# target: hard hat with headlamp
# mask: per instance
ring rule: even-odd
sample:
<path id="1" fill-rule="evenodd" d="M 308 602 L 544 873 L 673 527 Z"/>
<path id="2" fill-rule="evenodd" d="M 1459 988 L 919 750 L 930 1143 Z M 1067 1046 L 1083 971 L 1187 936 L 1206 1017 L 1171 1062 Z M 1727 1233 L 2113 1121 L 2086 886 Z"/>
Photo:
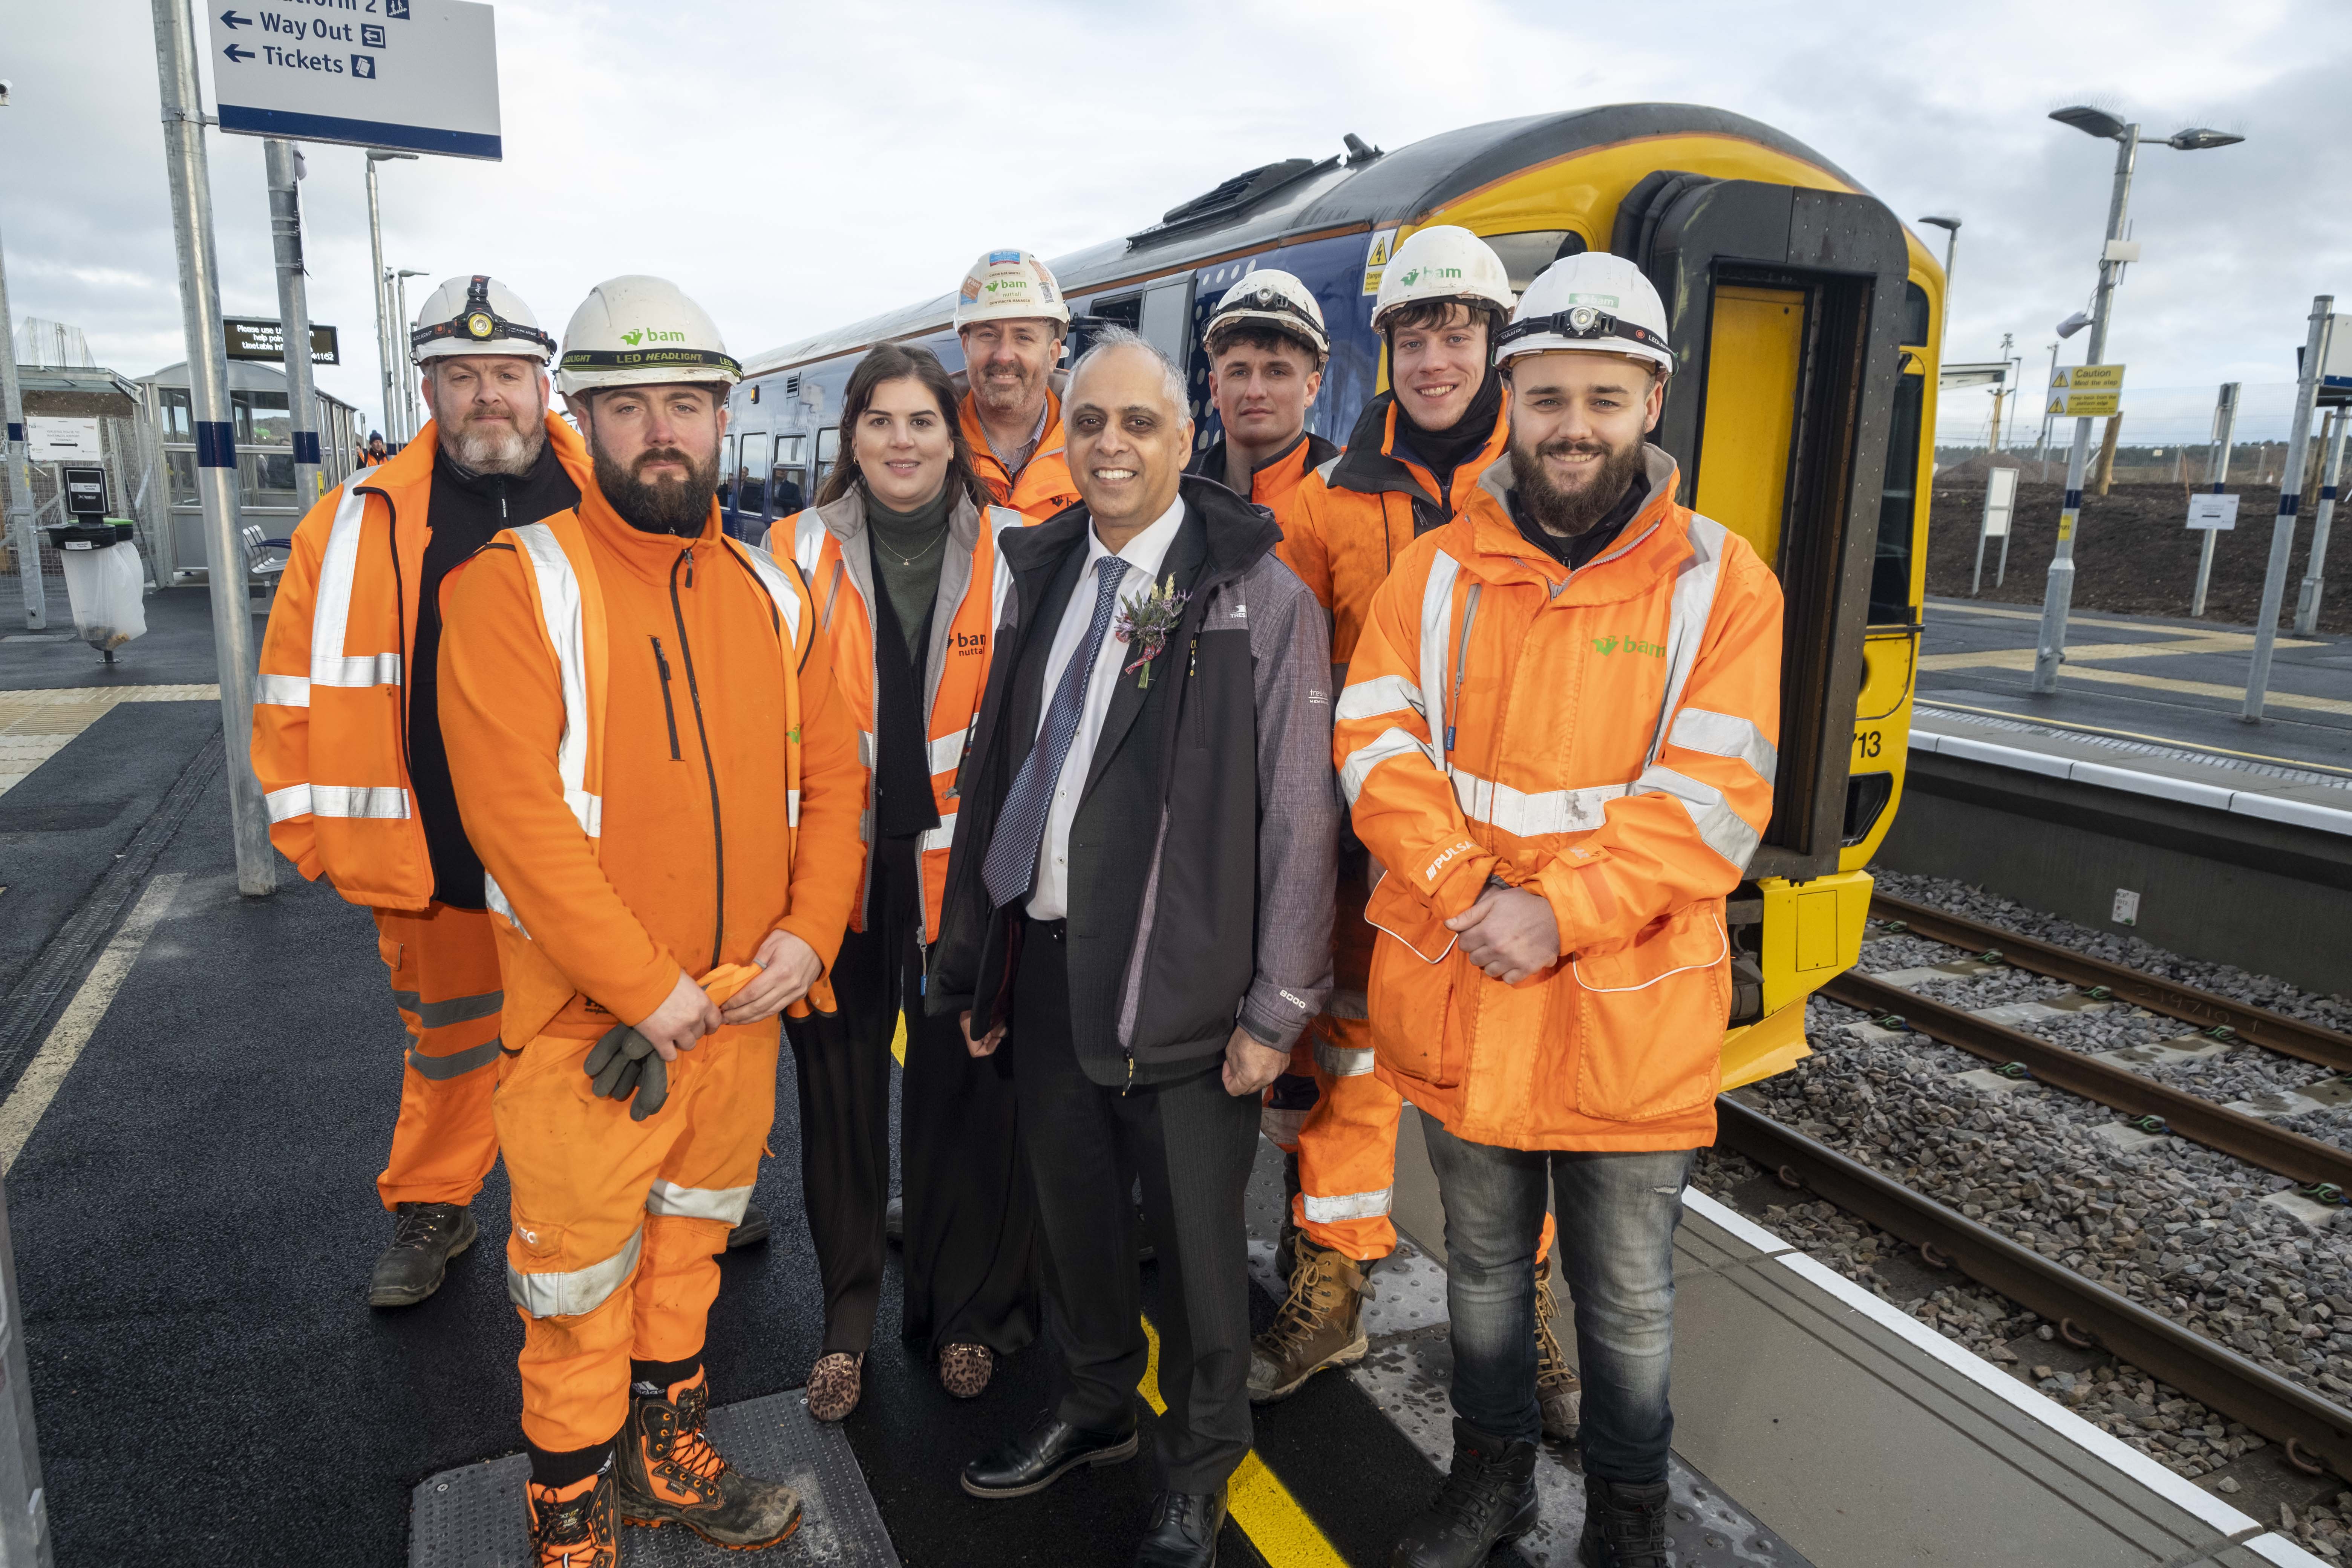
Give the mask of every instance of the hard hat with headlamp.
<path id="1" fill-rule="evenodd" d="M 1308 345 L 1319 358 L 1329 353 L 1329 335 L 1318 302 L 1303 281 L 1289 272 L 1276 268 L 1259 268 L 1231 286 L 1220 300 L 1203 335 L 1203 343 L 1213 342 L 1223 329 L 1245 322 L 1257 322 Z"/>
<path id="2" fill-rule="evenodd" d="M 673 283 L 649 276 L 625 275 L 599 283 L 577 309 L 567 326 L 557 376 L 559 388 L 568 396 L 620 386 L 697 383 L 730 386 L 740 379 L 740 365 L 728 354 L 713 320 Z"/>
<path id="3" fill-rule="evenodd" d="M 1372 327 L 1379 331 L 1391 314 L 1410 305 L 1429 301 L 1457 301 L 1470 306 L 1487 305 L 1507 314 L 1515 303 L 1507 268 L 1492 247 L 1469 230 L 1448 224 L 1419 229 L 1400 245 L 1382 268 L 1372 316 Z"/>
<path id="4" fill-rule="evenodd" d="M 544 365 L 551 359 L 557 344 L 541 328 L 534 314 L 514 292 L 487 275 L 456 276 L 441 282 L 422 304 L 411 332 L 412 357 L 419 365 L 431 359 L 464 355 L 509 355 L 530 358 Z"/>
<path id="5" fill-rule="evenodd" d="M 1657 366 L 1661 376 L 1673 373 L 1675 359 L 1669 344 L 1665 308 L 1655 288 L 1633 262 L 1613 254 L 1588 252 L 1556 260 L 1530 283 L 1507 325 L 1497 334 L 1496 355 L 1498 364 L 1517 356 L 1554 352 L 1596 353 L 1644 360 Z"/>

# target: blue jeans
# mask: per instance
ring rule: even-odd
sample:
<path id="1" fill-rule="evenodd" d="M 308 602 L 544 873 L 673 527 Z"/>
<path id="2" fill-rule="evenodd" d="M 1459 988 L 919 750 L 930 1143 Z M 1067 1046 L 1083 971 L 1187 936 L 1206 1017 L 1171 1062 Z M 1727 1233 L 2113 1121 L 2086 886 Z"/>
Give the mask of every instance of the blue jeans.
<path id="1" fill-rule="evenodd" d="M 1521 1151 L 1459 1140 L 1425 1114 L 1422 1121 L 1445 1213 L 1454 1409 L 1464 1421 L 1494 1437 L 1536 1440 L 1541 1434 L 1534 1336 L 1535 1261 L 1549 1179 L 1556 1195 L 1557 1250 L 1573 1301 L 1582 1398 L 1580 1446 L 1584 1473 L 1611 1482 L 1643 1484 L 1665 1478 L 1673 1427 L 1669 1398 L 1673 1297 L 1672 1237 L 1682 1213 L 1681 1195 L 1693 1154 L 1689 1150 L 1630 1152 Z"/>

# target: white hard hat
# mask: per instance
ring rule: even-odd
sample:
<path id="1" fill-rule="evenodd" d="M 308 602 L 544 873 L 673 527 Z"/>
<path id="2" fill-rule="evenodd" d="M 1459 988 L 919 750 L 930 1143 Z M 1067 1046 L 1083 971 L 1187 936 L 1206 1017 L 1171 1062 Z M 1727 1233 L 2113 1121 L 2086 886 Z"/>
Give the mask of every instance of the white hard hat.
<path id="1" fill-rule="evenodd" d="M 1391 312 L 1416 302 L 1442 300 L 1489 303 L 1507 313 L 1515 303 L 1507 268 L 1490 246 L 1465 228 L 1444 224 L 1417 230 L 1399 246 L 1383 268 L 1371 320 L 1376 332 Z"/>
<path id="2" fill-rule="evenodd" d="M 953 323 L 958 330 L 983 320 L 1046 319 L 1066 326 L 1072 317 L 1056 279 L 1043 260 L 1024 249 L 989 250 L 974 262 L 961 287 Z"/>
<path id="3" fill-rule="evenodd" d="M 1632 260 L 1608 252 L 1588 252 L 1555 260 L 1530 283 L 1507 325 L 1496 337 L 1496 363 L 1520 355 L 1563 351 L 1603 353 L 1648 360 L 1670 374 L 1675 367 L 1664 303 L 1654 284 Z"/>
<path id="4" fill-rule="evenodd" d="M 1260 268 L 1246 275 L 1224 293 L 1203 334 L 1203 343 L 1214 339 L 1222 327 L 1244 321 L 1258 321 L 1307 342 L 1319 356 L 1329 353 L 1329 335 L 1317 300 L 1303 281 L 1290 272 L 1276 268 Z"/>
<path id="5" fill-rule="evenodd" d="M 726 352 L 719 331 L 709 315 L 670 281 L 649 276 L 625 275 L 596 285 L 572 315 L 566 330 L 558 372 L 559 387 L 567 396 L 614 386 L 697 382 L 733 384 L 740 379 L 740 366 Z"/>
<path id="6" fill-rule="evenodd" d="M 534 315 L 513 291 L 484 274 L 446 279 L 425 300 L 411 331 L 412 358 L 420 364 L 428 359 L 465 355 L 511 355 L 534 359 L 544 366 L 553 356 L 556 342 L 541 330 Z"/>

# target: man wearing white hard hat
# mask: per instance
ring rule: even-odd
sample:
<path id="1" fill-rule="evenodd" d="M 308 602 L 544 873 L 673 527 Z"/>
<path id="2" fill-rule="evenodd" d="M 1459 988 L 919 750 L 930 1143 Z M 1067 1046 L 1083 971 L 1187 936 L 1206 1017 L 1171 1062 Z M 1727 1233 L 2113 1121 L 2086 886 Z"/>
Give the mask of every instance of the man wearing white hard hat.
<path id="1" fill-rule="evenodd" d="M 1339 453 L 1337 446 L 1306 429 L 1307 415 L 1318 395 L 1330 342 L 1319 306 L 1303 281 L 1286 270 L 1268 268 L 1253 270 L 1226 290 L 1205 329 L 1202 342 L 1209 363 L 1210 397 L 1223 429 L 1218 439 L 1203 448 L 1188 471 L 1213 479 L 1274 512 L 1278 526 L 1287 526 L 1297 494 L 1310 472 Z"/>
<path id="2" fill-rule="evenodd" d="M 773 1115 L 781 1012 L 832 1009 L 829 976 L 864 863 L 857 822 L 866 798 L 856 730 L 798 568 L 723 536 L 716 499 L 729 389 L 740 374 L 706 312 L 664 279 L 624 276 L 597 286 L 568 325 L 558 375 L 593 464 L 576 507 L 502 532 L 450 580 L 442 657 L 444 727 L 459 805 L 481 851 L 504 982 L 497 1123 L 512 1191 L 506 1283 L 525 1325 L 520 1363 L 534 1568 L 618 1562 L 617 1521 L 682 1525 L 728 1548 L 770 1546 L 796 1528 L 801 1504 L 789 1486 L 746 1477 L 714 1448 L 703 1427 L 712 1390 L 701 1356 L 720 1251 L 747 1210 Z"/>
<path id="3" fill-rule="evenodd" d="M 1469 1568 L 1537 1521 L 1536 1249 L 1549 1200 L 1576 1310 L 1586 1509 L 1579 1561 L 1588 1568 L 1666 1568 L 1675 1235 L 1693 1149 L 1710 1144 L 1731 986 L 1724 914 L 1771 816 L 1778 735 L 1782 600 L 1774 574 L 1741 538 L 1677 502 L 1677 464 L 1650 443 L 1675 361 L 1657 290 L 1629 260 L 1589 253 L 1556 261 L 1532 282 L 1496 344 L 1511 394 L 1508 448 L 1481 474 L 1453 520 L 1409 547 L 1372 601 L 1336 712 L 1335 756 L 1358 835 L 1387 871 L 1369 910 L 1379 930 L 1367 1011 L 1381 1067 L 1417 1108 L 1445 1211 L 1455 1454 L 1444 1488 L 1396 1546 L 1396 1568 Z"/>
<path id="4" fill-rule="evenodd" d="M 973 265 L 961 285 L 953 320 L 965 362 L 960 418 L 977 470 L 997 505 L 1011 507 L 1034 523 L 1051 517 L 1080 499 L 1066 463 L 1056 372 L 1071 316 L 1057 281 L 1044 261 L 1024 249 L 986 251 Z"/>
<path id="5" fill-rule="evenodd" d="M 492 278 L 447 279 L 424 302 L 411 336 L 431 421 L 396 457 L 374 462 L 318 504 L 299 527 L 261 649 L 251 750 L 278 847 L 310 879 L 326 878 L 346 899 L 372 909 L 396 1005 L 410 1038 L 388 1164 L 377 1181 L 380 1199 L 394 1217 L 394 1237 L 373 1268 L 368 1300 L 379 1309 L 415 1305 L 440 1288 L 448 1261 L 477 1238 L 469 1205 L 499 1153 L 491 1116 L 501 990 L 479 859 L 459 817 L 441 736 L 436 671 L 442 579 L 501 529 L 572 507 L 588 479 L 588 456 L 569 426 L 547 414 L 547 365 L 554 345 L 520 299 Z"/>

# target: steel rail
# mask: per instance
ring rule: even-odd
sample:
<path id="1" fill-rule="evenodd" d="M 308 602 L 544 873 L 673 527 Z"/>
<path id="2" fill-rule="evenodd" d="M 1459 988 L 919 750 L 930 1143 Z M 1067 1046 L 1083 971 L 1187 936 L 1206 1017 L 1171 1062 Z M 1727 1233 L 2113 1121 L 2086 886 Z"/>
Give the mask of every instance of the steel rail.
<path id="1" fill-rule="evenodd" d="M 2352 1071 L 2352 1037 L 2310 1023 L 1928 906 L 1878 892 L 1872 899 L 1873 911 L 1927 938 L 1976 952 L 1995 952 L 2002 962 L 2080 986 L 2104 988 L 2119 999 L 2208 1030 L 2225 1029 L 2254 1044 L 2341 1071 Z"/>
<path id="2" fill-rule="evenodd" d="M 1727 1095 L 1717 1098 L 1718 1141 L 1792 1183 L 1917 1247 L 1932 1266 L 1939 1254 L 1965 1274 L 2051 1321 L 2072 1343 L 2093 1343 L 2194 1399 L 2284 1447 L 2287 1458 L 2308 1471 L 2324 1465 L 2340 1477 L 2352 1478 L 2352 1413 L 2203 1335 L 2172 1321 L 1908 1188 L 1866 1165 L 1784 1126 Z"/>
<path id="3" fill-rule="evenodd" d="M 1826 984 L 1821 994 L 1877 1016 L 1895 1016 L 1935 1039 L 1999 1065 L 2021 1063 L 2040 1081 L 2105 1104 L 2130 1116 L 2160 1118 L 2171 1132 L 2307 1185 L 2326 1183 L 2352 1193 L 2352 1152 L 2153 1080 L 2140 1073 L 2050 1042 L 1849 970 Z"/>

